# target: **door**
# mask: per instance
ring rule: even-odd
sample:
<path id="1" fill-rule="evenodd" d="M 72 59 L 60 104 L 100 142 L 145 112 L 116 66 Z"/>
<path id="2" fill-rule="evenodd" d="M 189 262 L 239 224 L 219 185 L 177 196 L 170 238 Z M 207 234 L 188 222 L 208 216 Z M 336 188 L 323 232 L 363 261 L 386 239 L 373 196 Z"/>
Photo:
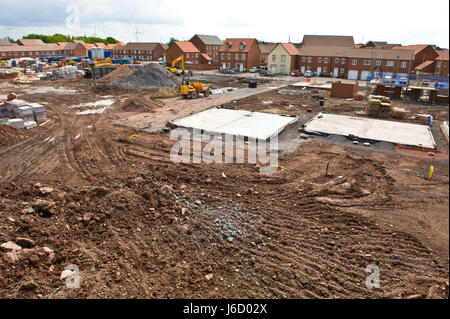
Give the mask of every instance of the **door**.
<path id="1" fill-rule="evenodd" d="M 301 73 L 304 74 L 305 72 L 305 66 L 302 66 L 301 69 Z"/>
<path id="2" fill-rule="evenodd" d="M 285 65 L 281 65 L 280 68 L 280 72 L 281 74 L 285 74 L 286 72 L 286 66 Z"/>
<path id="3" fill-rule="evenodd" d="M 226 63 L 222 63 L 222 68 L 225 69 L 226 69 Z"/>
<path id="4" fill-rule="evenodd" d="M 275 74 L 276 72 L 276 65 L 272 65 L 271 68 L 271 73 Z"/>
<path id="5" fill-rule="evenodd" d="M 360 80 L 366 81 L 370 75 L 370 71 L 362 71 L 361 74 Z"/>
<path id="6" fill-rule="evenodd" d="M 317 67 L 317 70 L 316 75 L 319 76 L 320 76 L 322 69 L 321 67 Z"/>
<path id="7" fill-rule="evenodd" d="M 339 73 L 339 68 L 334 68 L 333 75 L 334 77 L 338 77 Z"/>
<path id="8" fill-rule="evenodd" d="M 349 70 L 348 73 L 348 79 L 351 80 L 357 80 L 358 78 L 358 70 Z"/>
<path id="9" fill-rule="evenodd" d="M 244 65 L 241 63 L 239 66 L 239 71 L 242 72 L 244 71 Z"/>

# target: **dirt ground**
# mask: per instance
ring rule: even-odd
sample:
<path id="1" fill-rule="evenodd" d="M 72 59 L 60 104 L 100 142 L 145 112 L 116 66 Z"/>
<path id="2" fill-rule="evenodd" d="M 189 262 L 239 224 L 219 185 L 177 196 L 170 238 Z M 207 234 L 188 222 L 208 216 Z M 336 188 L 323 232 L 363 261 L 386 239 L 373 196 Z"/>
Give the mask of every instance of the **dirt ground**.
<path id="1" fill-rule="evenodd" d="M 234 108 L 299 115 L 299 123 L 285 132 L 281 139 L 296 138 L 295 148 L 280 155 L 279 164 L 284 167 L 272 175 L 262 175 L 255 164 L 175 164 L 169 158 L 173 143 L 166 132 L 148 133 L 140 131 L 131 139 L 137 128 L 112 124 L 127 114 L 119 111 L 121 103 L 131 94 L 150 96 L 155 90 L 109 87 L 82 80 L 42 82 L 13 89 L 25 101 L 45 103 L 50 122 L 0 145 L 0 243 L 12 241 L 28 243 L 12 264 L 5 257 L 0 260 L 0 297 L 5 298 L 449 298 L 449 181 L 448 148 L 440 149 L 448 158 L 409 156 L 395 151 L 383 152 L 376 149 L 355 148 L 329 139 L 299 139 L 298 127 L 321 110 L 351 115 L 364 107 L 364 102 L 328 99 L 323 107 L 309 96 L 279 94 L 277 89 L 223 103 Z M 175 99 L 162 100 L 161 109 L 149 114 L 160 122 L 181 116 L 169 109 L 188 113 L 205 108 L 204 101 L 177 104 Z M 72 106 L 111 98 L 115 102 L 102 114 L 78 115 Z M 69 290 L 59 276 L 68 264 L 79 265 L 82 288 Z M 448 106 L 403 105 L 412 113 L 432 113 L 436 122 L 448 119 Z M 380 270 L 380 288 L 366 288 L 367 266 L 377 264 Z M 62 93 L 33 93 L 34 89 L 48 86 L 60 88 Z M 430 163 L 436 167 L 431 181 L 424 180 L 423 176 Z M 67 94 L 62 88 L 77 90 Z M 8 93 L 11 89 L 1 89 L 0 94 Z"/>

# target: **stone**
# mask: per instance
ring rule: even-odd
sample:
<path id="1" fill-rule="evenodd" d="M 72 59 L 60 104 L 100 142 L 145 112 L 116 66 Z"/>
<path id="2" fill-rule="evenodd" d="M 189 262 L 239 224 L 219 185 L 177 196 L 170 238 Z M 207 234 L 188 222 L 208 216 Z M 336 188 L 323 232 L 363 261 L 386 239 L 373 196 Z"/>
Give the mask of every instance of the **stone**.
<path id="1" fill-rule="evenodd" d="M 61 272 L 60 278 L 61 280 L 65 280 L 74 274 L 75 273 L 71 270 L 65 270 Z"/>
<path id="2" fill-rule="evenodd" d="M 195 203 L 196 205 L 200 205 L 203 203 L 199 200 L 196 200 Z"/>
<path id="3" fill-rule="evenodd" d="M 46 212 L 48 212 L 55 204 L 56 203 L 50 200 L 37 199 L 33 206 L 39 211 Z"/>
<path id="4" fill-rule="evenodd" d="M 51 193 L 55 190 L 53 188 L 49 187 L 40 187 L 39 190 L 40 191 L 42 195 L 46 195 Z"/>
<path id="5" fill-rule="evenodd" d="M 7 262 L 13 264 L 17 262 L 18 261 L 18 257 L 16 253 L 16 251 L 12 250 L 14 251 L 8 252 L 3 254 L 3 259 Z"/>
<path id="6" fill-rule="evenodd" d="M 17 238 L 16 239 L 16 243 L 22 247 L 25 248 L 33 248 L 35 246 L 35 242 L 32 240 L 28 238 L 25 238 L 19 237 Z"/>
<path id="7" fill-rule="evenodd" d="M 213 279 L 213 274 L 207 274 L 205 277 L 206 280 L 209 281 Z"/>
<path id="8" fill-rule="evenodd" d="M 227 238 L 227 241 L 231 243 L 233 242 L 234 238 L 231 236 Z"/>
<path id="9" fill-rule="evenodd" d="M 22 211 L 22 214 L 30 214 L 34 213 L 34 209 L 30 207 L 26 207 L 28 208 L 24 208 Z"/>
<path id="10" fill-rule="evenodd" d="M 0 246 L 0 250 L 4 252 L 8 252 L 20 250 L 23 248 L 15 243 L 16 242 L 9 241 L 7 242 L 6 242 L 1 245 Z"/>

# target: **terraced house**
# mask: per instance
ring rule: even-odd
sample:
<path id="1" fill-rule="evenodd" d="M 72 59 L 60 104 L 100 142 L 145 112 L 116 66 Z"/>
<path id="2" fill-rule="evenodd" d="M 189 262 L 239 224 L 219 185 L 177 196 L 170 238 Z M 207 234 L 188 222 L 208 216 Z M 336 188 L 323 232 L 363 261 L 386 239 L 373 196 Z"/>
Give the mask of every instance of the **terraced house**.
<path id="1" fill-rule="evenodd" d="M 159 43 L 149 42 L 145 42 L 135 43 L 131 42 L 124 45 L 118 45 L 111 49 L 111 57 L 116 58 L 134 58 L 139 61 L 155 61 L 164 56 L 166 51 L 163 46 Z"/>
<path id="2" fill-rule="evenodd" d="M 293 43 L 280 43 L 269 53 L 268 58 L 268 68 L 271 73 L 277 74 L 288 75 L 292 71 L 297 68 L 299 51 L 298 50 Z"/>
<path id="3" fill-rule="evenodd" d="M 198 48 L 200 52 L 206 55 L 211 58 L 211 64 L 219 64 L 219 52 L 221 47 L 224 42 L 214 35 L 207 35 L 195 34 L 190 41 Z"/>
<path id="4" fill-rule="evenodd" d="M 259 66 L 261 59 L 261 53 L 260 48 L 256 39 L 254 38 L 227 38 L 224 42 L 220 50 L 220 67 L 228 69 L 234 69 L 240 72 L 247 70 L 253 67 Z"/>
<path id="5" fill-rule="evenodd" d="M 356 80 L 366 80 L 372 73 L 377 72 L 382 73 L 386 76 L 392 76 L 397 73 L 400 78 L 407 77 L 411 70 L 414 59 L 414 51 L 406 50 L 363 49 L 347 47 L 317 46 L 311 46 L 307 47 L 303 47 L 299 49 L 299 64 L 301 72 L 310 71 L 318 75 L 329 74 L 334 77 Z"/>

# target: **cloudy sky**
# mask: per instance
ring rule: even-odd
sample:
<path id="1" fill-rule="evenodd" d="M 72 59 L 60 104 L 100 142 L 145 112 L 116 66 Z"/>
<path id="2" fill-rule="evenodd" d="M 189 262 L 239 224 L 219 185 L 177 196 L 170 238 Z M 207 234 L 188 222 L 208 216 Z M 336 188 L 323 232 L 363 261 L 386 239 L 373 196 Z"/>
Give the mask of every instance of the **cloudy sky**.
<path id="1" fill-rule="evenodd" d="M 407 44 L 436 44 L 442 47 L 449 48 L 449 0 L 436 0 L 429 2 L 418 0 L 379 0 L 375 1 L 359 0 L 326 0 L 316 1 L 294 0 L 250 0 L 202 1 L 170 0 L 166 1 L 148 0 L 56 0 L 22 0 L 18 2 L 7 0 L 0 0 L 0 37 L 10 36 L 15 39 L 30 33 L 52 34 L 57 33 L 105 37 L 112 36 L 125 42 L 136 41 L 137 35 L 140 42 L 149 41 L 159 41 L 166 42 L 172 37 L 186 41 L 196 33 L 217 35 L 223 39 L 227 37 L 255 37 L 261 40 L 277 42 L 300 42 L 304 34 L 320 34 L 353 35 L 357 43 L 366 42 L 370 40 Z"/>

